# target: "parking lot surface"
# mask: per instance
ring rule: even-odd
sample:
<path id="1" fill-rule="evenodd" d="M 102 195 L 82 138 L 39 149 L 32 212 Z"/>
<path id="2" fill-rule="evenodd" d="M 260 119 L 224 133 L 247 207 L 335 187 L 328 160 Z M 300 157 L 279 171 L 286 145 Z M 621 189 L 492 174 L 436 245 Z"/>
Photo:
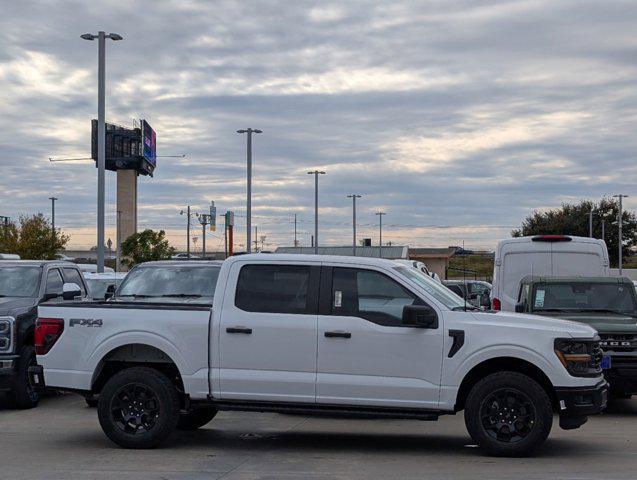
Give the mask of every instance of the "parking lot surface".
<path id="1" fill-rule="evenodd" d="M 637 399 L 614 402 L 605 415 L 591 418 L 580 430 L 567 432 L 554 425 L 551 437 L 536 458 L 508 459 L 487 457 L 474 447 L 465 429 L 462 415 L 443 417 L 437 422 L 343 419 L 271 414 L 223 412 L 200 431 L 176 434 L 160 449 L 139 451 L 119 449 L 103 435 L 98 423 L 95 409 L 88 408 L 81 397 L 69 394 L 45 397 L 37 409 L 23 411 L 7 410 L 0 399 L 0 478 L 13 480 L 24 479 L 216 479 L 237 480 L 302 478 L 307 479 L 444 479 L 635 479 L 637 474 Z"/>

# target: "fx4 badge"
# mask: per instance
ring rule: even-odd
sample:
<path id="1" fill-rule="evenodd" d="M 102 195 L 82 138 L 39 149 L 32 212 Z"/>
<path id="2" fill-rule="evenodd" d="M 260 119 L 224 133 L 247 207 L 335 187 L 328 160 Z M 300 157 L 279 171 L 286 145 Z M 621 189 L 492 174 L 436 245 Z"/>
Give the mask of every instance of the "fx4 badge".
<path id="1" fill-rule="evenodd" d="M 92 327 L 98 327 L 96 328 L 102 327 L 103 321 L 102 323 L 102 319 L 70 319 L 69 323 L 71 328 L 77 325 L 81 326 Z"/>

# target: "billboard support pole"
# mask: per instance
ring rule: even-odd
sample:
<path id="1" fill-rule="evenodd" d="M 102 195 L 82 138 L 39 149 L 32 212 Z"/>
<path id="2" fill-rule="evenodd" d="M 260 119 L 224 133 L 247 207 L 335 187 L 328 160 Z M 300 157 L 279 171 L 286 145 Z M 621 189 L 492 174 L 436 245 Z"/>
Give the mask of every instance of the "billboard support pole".
<path id="1" fill-rule="evenodd" d="M 104 30 L 98 33 L 98 137 L 97 141 L 98 159 L 97 213 L 97 273 L 104 273 L 104 248 L 105 226 L 105 34 Z"/>

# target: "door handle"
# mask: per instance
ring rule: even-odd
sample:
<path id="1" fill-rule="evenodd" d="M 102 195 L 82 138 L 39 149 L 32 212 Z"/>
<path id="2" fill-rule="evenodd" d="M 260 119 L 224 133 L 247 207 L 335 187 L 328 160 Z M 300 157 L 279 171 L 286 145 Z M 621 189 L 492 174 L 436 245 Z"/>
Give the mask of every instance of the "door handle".
<path id="1" fill-rule="evenodd" d="M 236 334 L 252 334 L 252 330 L 251 328 L 243 327 L 229 327 L 225 329 L 227 333 Z"/>
<path id="2" fill-rule="evenodd" d="M 347 338 L 347 339 L 351 338 L 351 334 L 350 332 L 340 331 L 326 331 L 324 334 L 325 337 L 330 338 Z"/>

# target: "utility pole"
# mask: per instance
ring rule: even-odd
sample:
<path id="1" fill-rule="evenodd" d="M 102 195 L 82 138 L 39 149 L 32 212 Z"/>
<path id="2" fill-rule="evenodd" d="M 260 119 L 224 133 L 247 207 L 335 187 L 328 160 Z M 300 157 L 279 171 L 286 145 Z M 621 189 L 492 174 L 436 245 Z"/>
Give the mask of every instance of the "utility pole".
<path id="1" fill-rule="evenodd" d="M 592 238 L 593 238 L 593 211 L 592 209 L 589 213 L 589 237 Z"/>
<path id="2" fill-rule="evenodd" d="M 207 214 L 199 214 L 198 217 L 200 222 L 202 226 L 202 258 L 205 259 L 206 253 L 206 227 L 209 223 L 209 218 L 210 220 L 211 216 Z"/>
<path id="3" fill-rule="evenodd" d="M 319 241 L 318 232 L 318 176 L 326 174 L 326 171 L 313 170 L 315 171 L 306 172 L 310 175 L 314 175 L 315 179 L 315 225 L 314 242 L 313 240 L 314 246 L 314 253 L 318 255 L 318 245 Z"/>
<path id="4" fill-rule="evenodd" d="M 294 247 L 298 247 L 297 232 L 297 214 L 294 214 Z"/>
<path id="5" fill-rule="evenodd" d="M 184 213 L 187 217 L 187 258 L 190 259 L 190 237 L 191 215 L 191 206 L 187 206 L 187 209 L 185 213 L 184 210 L 181 210 L 180 215 L 184 215 Z"/>
<path id="6" fill-rule="evenodd" d="M 253 133 L 257 134 L 262 133 L 262 130 L 249 128 L 247 129 L 236 130 L 239 134 L 247 133 L 247 189 L 246 228 L 246 247 L 247 253 L 251 253 L 251 210 L 252 198 L 251 200 L 252 192 L 252 135 Z"/>
<path id="7" fill-rule="evenodd" d="M 362 196 L 358 194 L 350 194 L 352 195 L 347 195 L 347 198 L 351 198 L 352 199 L 353 207 L 353 218 L 352 222 L 353 230 L 353 256 L 356 256 L 357 241 L 356 226 L 356 200 L 357 198 L 361 198 Z"/>
<path id="8" fill-rule="evenodd" d="M 254 246 L 255 253 L 258 253 L 259 249 L 258 248 L 258 227 L 256 224 L 254 228 L 255 240 L 254 239 L 255 248 Z"/>
<path id="9" fill-rule="evenodd" d="M 379 257 L 383 259 L 382 250 L 382 217 L 387 214 L 384 212 L 380 212 L 380 211 L 375 213 L 375 215 L 379 216 Z"/>
<path id="10" fill-rule="evenodd" d="M 52 206 L 51 208 L 52 234 L 53 238 L 55 238 L 55 232 L 56 234 L 55 225 L 55 201 L 59 199 L 55 197 L 48 197 L 51 201 Z"/>
<path id="11" fill-rule="evenodd" d="M 623 234 L 622 230 L 623 224 L 623 198 L 629 197 L 628 195 L 622 194 L 612 196 L 619 199 L 618 224 L 618 235 L 619 239 L 618 252 L 618 259 L 619 275 L 622 276 L 623 246 Z"/>
<path id="12" fill-rule="evenodd" d="M 97 273 L 104 273 L 104 252 L 105 230 L 105 133 L 106 129 L 105 124 L 105 41 L 108 38 L 114 41 L 119 41 L 123 39 L 121 35 L 114 33 L 107 34 L 103 31 L 99 31 L 97 35 L 87 33 L 80 36 L 82 39 L 92 41 L 98 39 L 98 124 L 97 147 L 97 165 L 98 169 L 97 194 Z"/>

